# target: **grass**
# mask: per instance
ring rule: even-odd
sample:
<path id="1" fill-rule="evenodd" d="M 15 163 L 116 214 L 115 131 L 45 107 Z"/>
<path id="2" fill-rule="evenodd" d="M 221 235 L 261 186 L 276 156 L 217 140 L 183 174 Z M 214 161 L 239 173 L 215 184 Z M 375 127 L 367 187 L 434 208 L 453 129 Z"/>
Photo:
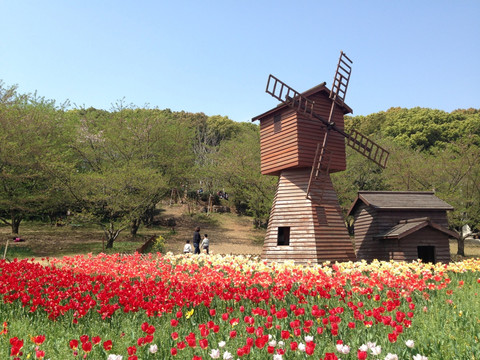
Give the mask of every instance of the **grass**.
<path id="1" fill-rule="evenodd" d="M 26 246 L 19 247 L 9 243 L 6 254 L 5 252 L 5 245 L 1 246 L 0 249 L 0 254 L 3 258 L 4 255 L 6 255 L 6 258 L 10 259 L 19 258 L 19 259 L 28 258 L 34 256 L 32 251 L 30 247 Z"/>
<path id="2" fill-rule="evenodd" d="M 113 249 L 104 249 L 104 232 L 97 226 L 89 226 L 72 223 L 61 227 L 43 223 L 24 221 L 20 227 L 20 237 L 27 241 L 18 243 L 13 243 L 10 226 L 0 226 L 0 256 L 3 257 L 5 244 L 8 238 L 9 242 L 6 257 L 10 259 L 16 258 L 45 257 L 61 257 L 67 255 L 91 253 L 96 254 L 103 252 L 108 253 L 133 253 L 144 244 L 147 239 L 154 235 L 162 235 L 165 239 L 166 251 L 180 252 L 186 239 L 191 239 L 195 226 L 200 226 L 202 234 L 208 231 L 215 253 L 251 253 L 252 249 L 257 249 L 256 255 L 260 253 L 265 235 L 265 229 L 253 229 L 251 218 L 230 213 L 218 214 L 209 214 L 199 213 L 191 215 L 184 215 L 180 206 L 166 208 L 165 217 L 175 217 L 176 223 L 174 233 L 172 228 L 159 226 L 149 228 L 141 227 L 136 237 L 132 238 L 128 231 L 124 231 L 115 242 Z M 453 261 L 459 261 L 464 258 L 480 257 L 480 240 L 466 240 L 465 247 L 465 257 L 457 256 L 457 242 L 452 240 L 449 245 Z M 229 247 L 224 251 L 218 247 L 222 244 Z M 245 247 L 244 252 L 240 251 Z"/>
<path id="3" fill-rule="evenodd" d="M 105 249 L 106 242 L 103 231 L 99 228 L 95 226 L 88 226 L 66 225 L 61 227 L 57 227 L 47 224 L 40 224 L 36 222 L 22 222 L 19 236 L 26 241 L 16 243 L 12 241 L 12 236 L 10 232 L 10 227 L 0 227 L 0 245 L 2 243 L 0 255 L 3 257 L 6 242 L 9 241 L 6 257 L 10 259 L 14 258 L 43 257 L 57 257 L 82 253 L 90 253 L 97 254 L 102 252 L 109 253 L 132 253 L 142 245 L 147 239 L 153 235 L 168 231 L 170 230 L 158 227 L 149 229 L 143 228 L 134 238 L 127 232 L 121 233 L 115 242 L 113 249 Z"/>

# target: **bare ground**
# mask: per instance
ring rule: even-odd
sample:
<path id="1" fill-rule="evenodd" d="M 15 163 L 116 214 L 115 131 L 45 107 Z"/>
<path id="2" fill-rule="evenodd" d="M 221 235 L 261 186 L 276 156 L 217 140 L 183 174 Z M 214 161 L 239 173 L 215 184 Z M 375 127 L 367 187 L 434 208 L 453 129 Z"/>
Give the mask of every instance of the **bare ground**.
<path id="1" fill-rule="evenodd" d="M 170 235 L 165 251 L 170 251 L 174 253 L 178 253 L 183 251 L 183 247 L 187 239 L 192 240 L 195 227 L 199 225 L 201 235 L 208 234 L 210 242 L 210 252 L 221 254 L 260 254 L 262 249 L 265 230 L 254 229 L 252 223 L 252 219 L 248 217 L 244 217 L 229 213 L 194 216 L 185 215 L 186 210 L 184 206 L 180 205 L 167 206 L 163 215 L 164 218 L 174 218 L 176 222 L 175 233 Z"/>

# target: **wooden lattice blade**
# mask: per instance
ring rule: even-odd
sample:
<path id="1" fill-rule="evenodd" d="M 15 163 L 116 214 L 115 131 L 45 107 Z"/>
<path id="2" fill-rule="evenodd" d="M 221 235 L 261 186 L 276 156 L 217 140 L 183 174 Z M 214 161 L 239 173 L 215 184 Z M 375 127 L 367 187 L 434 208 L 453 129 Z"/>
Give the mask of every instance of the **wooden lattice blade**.
<path id="1" fill-rule="evenodd" d="M 318 143 L 310 176 L 309 181 L 307 188 L 306 197 L 311 199 L 311 193 L 312 185 L 316 182 L 321 182 L 323 177 L 328 175 L 330 171 L 330 167 L 332 156 L 332 152 L 324 147 L 324 144 Z M 321 191 L 317 194 L 317 198 L 321 199 L 323 195 L 323 187 L 319 186 Z M 328 131 L 325 136 L 328 137 Z"/>
<path id="2" fill-rule="evenodd" d="M 347 138 L 347 144 L 355 150 L 385 169 L 389 152 L 362 134 L 356 131 L 348 134 L 333 123 L 325 119 L 313 111 L 314 106 L 314 102 L 308 99 L 272 75 L 270 75 L 267 83 L 266 92 L 275 98 L 298 112 L 311 118 L 315 118 L 321 121 L 326 126 L 327 131 L 334 130 Z M 331 107 L 334 108 L 334 102 Z"/>
<path id="3" fill-rule="evenodd" d="M 342 50 L 339 60 L 333 82 L 332 87 L 330 94 L 330 98 L 335 101 L 339 101 L 339 104 L 343 106 L 346 94 L 351 73 L 351 66 L 352 62 Z"/>
<path id="4" fill-rule="evenodd" d="M 389 152 L 376 143 L 369 139 L 364 135 L 355 130 L 353 130 L 347 137 L 347 145 L 348 145 L 358 152 L 374 162 L 383 168 L 385 168 L 389 156 Z"/>
<path id="5" fill-rule="evenodd" d="M 311 118 L 314 114 L 313 112 L 314 102 L 308 99 L 295 90 L 272 75 L 269 76 L 267 83 L 266 92 L 278 100 L 290 107 L 294 109 L 298 112 Z"/>

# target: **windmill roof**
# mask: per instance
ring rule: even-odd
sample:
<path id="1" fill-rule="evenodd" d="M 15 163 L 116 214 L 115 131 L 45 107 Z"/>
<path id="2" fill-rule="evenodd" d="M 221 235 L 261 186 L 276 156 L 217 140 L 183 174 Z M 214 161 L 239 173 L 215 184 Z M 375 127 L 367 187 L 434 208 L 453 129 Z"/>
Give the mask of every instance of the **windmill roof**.
<path id="1" fill-rule="evenodd" d="M 302 95 L 308 98 L 308 97 L 321 92 L 325 93 L 328 97 L 330 94 L 330 90 L 326 86 L 326 81 L 310 89 L 300 94 Z M 279 110 L 287 107 L 287 105 L 280 102 L 277 106 L 263 113 L 252 118 L 252 121 L 255 121 Z M 344 114 L 353 113 L 353 110 L 346 104 L 341 105 L 337 103 L 343 110 Z"/>
<path id="2" fill-rule="evenodd" d="M 359 191 L 356 199 L 349 210 L 348 215 L 352 215 L 356 208 L 362 203 L 366 204 L 368 206 L 378 209 L 415 210 L 453 210 L 453 207 L 444 201 L 435 196 L 433 192 L 423 192 L 407 191 L 403 192 L 389 191 Z"/>
<path id="3" fill-rule="evenodd" d="M 384 232 L 377 235 L 374 237 L 381 239 L 400 239 L 405 237 L 426 227 L 429 227 L 446 234 L 451 237 L 458 238 L 459 236 L 458 234 L 440 225 L 433 222 L 428 218 L 418 218 L 414 219 L 402 220 L 396 225 L 389 229 Z"/>

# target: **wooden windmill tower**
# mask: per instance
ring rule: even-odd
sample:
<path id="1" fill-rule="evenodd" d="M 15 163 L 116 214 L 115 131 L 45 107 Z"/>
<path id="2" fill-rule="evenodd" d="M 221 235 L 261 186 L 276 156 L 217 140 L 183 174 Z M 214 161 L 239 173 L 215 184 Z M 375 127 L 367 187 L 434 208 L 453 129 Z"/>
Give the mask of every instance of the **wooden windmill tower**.
<path id="1" fill-rule="evenodd" d="M 271 212 L 262 255 L 264 259 L 271 261 L 293 260 L 300 263 L 313 262 L 355 260 L 354 249 L 346 228 L 340 206 L 330 178 L 330 173 L 346 170 L 345 141 L 350 146 L 380 166 L 384 168 L 389 154 L 386 150 L 356 131 L 348 135 L 344 130 L 344 115 L 353 111 L 344 103 L 351 72 L 351 60 L 341 51 L 331 91 L 323 83 L 301 94 L 273 76 L 269 76 L 266 92 L 282 102 L 278 106 L 252 119 L 260 121 L 261 151 L 261 174 L 279 176 L 277 188 Z"/>

